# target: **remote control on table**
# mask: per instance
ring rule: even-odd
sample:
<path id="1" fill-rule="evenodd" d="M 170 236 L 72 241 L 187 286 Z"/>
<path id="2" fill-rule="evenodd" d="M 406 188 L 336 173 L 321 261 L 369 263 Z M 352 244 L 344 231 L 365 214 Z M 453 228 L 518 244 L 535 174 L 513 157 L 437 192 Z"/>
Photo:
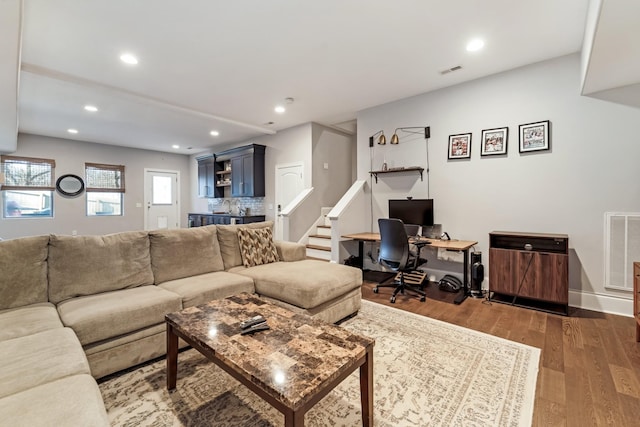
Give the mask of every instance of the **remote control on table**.
<path id="1" fill-rule="evenodd" d="M 267 321 L 266 320 L 263 316 L 259 315 L 258 315 L 251 318 L 247 319 L 240 323 L 241 328 L 244 329 L 248 328 L 257 324 L 263 323 Z"/>
<path id="2" fill-rule="evenodd" d="M 242 330 L 241 335 L 252 334 L 259 331 L 269 330 L 270 328 L 266 322 L 265 320 L 265 322 L 257 324 Z"/>

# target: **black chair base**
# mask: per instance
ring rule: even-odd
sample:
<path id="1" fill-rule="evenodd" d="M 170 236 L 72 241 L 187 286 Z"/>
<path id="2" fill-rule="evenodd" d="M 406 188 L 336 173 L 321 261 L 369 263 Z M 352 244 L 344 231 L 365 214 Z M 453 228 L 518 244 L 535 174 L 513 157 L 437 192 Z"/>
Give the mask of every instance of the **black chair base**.
<path id="1" fill-rule="evenodd" d="M 420 302 L 426 302 L 426 294 L 423 290 L 424 288 L 423 284 L 418 287 L 406 283 L 401 278 L 401 281 L 396 281 L 389 283 L 379 284 L 374 287 L 373 290 L 374 293 L 378 293 L 380 287 L 390 287 L 395 288 L 390 298 L 390 303 L 395 303 L 396 297 L 399 293 L 405 295 L 405 291 L 412 293 L 419 297 Z"/>

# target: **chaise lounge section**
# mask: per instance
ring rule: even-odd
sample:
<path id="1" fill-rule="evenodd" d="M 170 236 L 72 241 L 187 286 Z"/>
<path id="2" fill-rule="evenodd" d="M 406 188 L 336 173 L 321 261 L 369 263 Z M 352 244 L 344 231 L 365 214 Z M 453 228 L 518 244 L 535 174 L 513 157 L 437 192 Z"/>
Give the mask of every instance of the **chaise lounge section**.
<path id="1" fill-rule="evenodd" d="M 102 236 L 36 236 L 0 242 L 0 342 L 0 362 L 4 367 L 0 379 L 0 416 L 5 421 L 16 421 L 16 425 L 48 425 L 59 416 L 59 425 L 109 425 L 96 379 L 166 354 L 164 314 L 242 292 L 256 293 L 282 306 L 330 322 L 335 322 L 357 312 L 360 307 L 361 271 L 355 268 L 306 259 L 304 246 L 289 242 L 274 242 L 271 237 L 272 221 L 245 225 L 210 226 L 176 230 L 134 231 Z M 40 402 L 37 409 L 29 406 L 29 418 L 24 418 L 26 405 L 34 401 Z M 247 247 L 244 240 L 247 235 L 253 239 Z"/>

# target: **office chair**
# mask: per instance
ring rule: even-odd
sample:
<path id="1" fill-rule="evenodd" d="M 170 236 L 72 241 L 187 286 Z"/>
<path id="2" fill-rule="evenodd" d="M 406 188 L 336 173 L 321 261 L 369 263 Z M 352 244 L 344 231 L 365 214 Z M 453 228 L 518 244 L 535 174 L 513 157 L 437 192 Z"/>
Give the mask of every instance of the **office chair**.
<path id="1" fill-rule="evenodd" d="M 373 292 L 378 293 L 378 287 L 391 287 L 395 288 L 389 302 L 394 303 L 398 293 L 405 294 L 405 291 L 409 291 L 418 295 L 421 302 L 425 302 L 426 294 L 422 289 L 409 284 L 405 283 L 405 273 L 416 269 L 418 264 L 419 256 L 419 250 L 422 245 L 418 245 L 418 253 L 414 255 L 410 254 L 408 238 L 404 223 L 398 219 L 381 218 L 378 220 L 380 235 L 380 244 L 379 263 L 383 266 L 400 273 L 400 278 L 391 283 L 385 284 L 380 284 L 373 288 Z"/>

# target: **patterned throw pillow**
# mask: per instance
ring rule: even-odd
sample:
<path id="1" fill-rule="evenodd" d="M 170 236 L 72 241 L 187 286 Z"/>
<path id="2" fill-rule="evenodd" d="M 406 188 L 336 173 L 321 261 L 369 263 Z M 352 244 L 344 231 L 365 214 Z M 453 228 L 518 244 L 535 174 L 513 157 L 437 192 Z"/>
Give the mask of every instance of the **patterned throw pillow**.
<path id="1" fill-rule="evenodd" d="M 251 228 L 238 228 L 237 234 L 244 267 L 248 267 L 270 263 L 279 261 L 278 254 L 274 242 L 271 228 L 249 229 Z"/>

